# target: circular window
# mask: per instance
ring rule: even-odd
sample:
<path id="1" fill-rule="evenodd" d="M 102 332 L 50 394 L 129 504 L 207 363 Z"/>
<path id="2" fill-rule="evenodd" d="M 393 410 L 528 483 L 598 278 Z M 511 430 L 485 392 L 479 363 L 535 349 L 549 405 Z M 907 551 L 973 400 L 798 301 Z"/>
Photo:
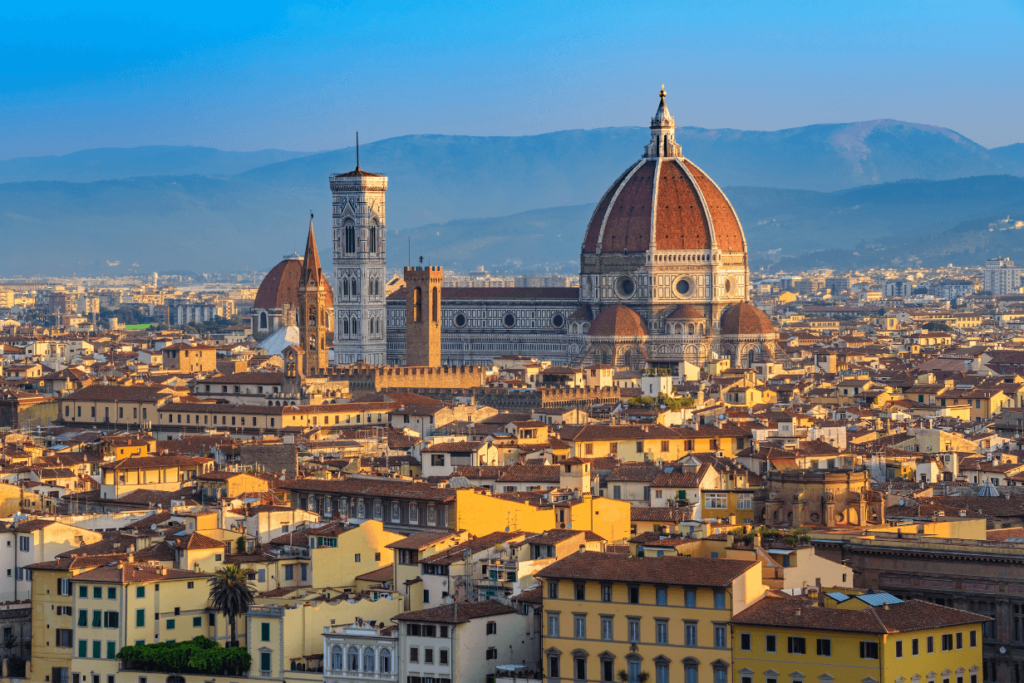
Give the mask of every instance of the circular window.
<path id="1" fill-rule="evenodd" d="M 621 277 L 616 284 L 616 290 L 619 296 L 625 298 L 629 298 L 635 293 L 636 287 L 634 281 L 629 277 Z"/>
<path id="2" fill-rule="evenodd" d="M 692 295 L 693 289 L 693 285 L 690 279 L 684 277 L 679 279 L 675 283 L 674 288 L 677 296 L 686 297 Z"/>
<path id="3" fill-rule="evenodd" d="M 461 328 L 466 326 L 467 320 L 466 315 L 460 312 L 455 315 L 453 320 L 456 327 Z"/>
<path id="4" fill-rule="evenodd" d="M 565 321 L 563 316 L 560 314 L 555 314 L 552 318 L 552 323 L 553 327 L 558 328 L 563 327 Z"/>
<path id="5" fill-rule="evenodd" d="M 503 318 L 503 323 L 506 327 L 511 328 L 515 326 L 516 320 L 514 315 L 510 313 L 506 313 Z"/>
<path id="6" fill-rule="evenodd" d="M 730 293 L 733 288 L 733 282 L 731 278 L 727 278 L 725 281 L 724 288 L 726 294 Z"/>

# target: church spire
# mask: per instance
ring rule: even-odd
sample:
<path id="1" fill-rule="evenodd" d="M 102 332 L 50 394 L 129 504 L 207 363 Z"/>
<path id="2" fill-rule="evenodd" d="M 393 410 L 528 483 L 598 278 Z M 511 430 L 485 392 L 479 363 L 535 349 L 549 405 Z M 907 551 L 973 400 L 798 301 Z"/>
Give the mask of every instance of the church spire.
<path id="1" fill-rule="evenodd" d="M 302 274 L 302 282 L 306 285 L 320 285 L 322 280 L 322 272 L 313 226 L 313 214 L 311 211 L 307 242 L 304 257 L 304 262 Z"/>
<path id="2" fill-rule="evenodd" d="M 673 157 L 682 157 L 681 147 L 676 143 L 674 134 L 675 128 L 674 120 L 669 111 L 666 102 L 666 92 L 663 84 L 660 93 L 660 103 L 650 126 L 652 134 L 650 143 L 645 147 L 644 158 Z"/>

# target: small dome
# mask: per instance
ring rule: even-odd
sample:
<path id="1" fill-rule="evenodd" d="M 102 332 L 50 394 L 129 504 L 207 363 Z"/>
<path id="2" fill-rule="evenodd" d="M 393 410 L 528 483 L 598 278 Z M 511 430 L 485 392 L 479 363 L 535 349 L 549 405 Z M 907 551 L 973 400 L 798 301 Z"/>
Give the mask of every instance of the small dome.
<path id="1" fill-rule="evenodd" d="M 648 333 L 646 325 L 643 320 L 636 312 L 624 305 L 618 304 L 605 309 L 593 322 L 588 331 L 588 336 L 607 337 L 646 337 Z"/>
<path id="2" fill-rule="evenodd" d="M 677 307 L 666 319 L 669 320 L 701 320 L 706 319 L 706 316 L 700 308 L 689 304 L 684 304 Z"/>
<path id="3" fill-rule="evenodd" d="M 767 315 L 755 306 L 747 302 L 743 302 L 729 307 L 721 317 L 721 335 L 742 335 L 775 334 L 775 329 Z"/>

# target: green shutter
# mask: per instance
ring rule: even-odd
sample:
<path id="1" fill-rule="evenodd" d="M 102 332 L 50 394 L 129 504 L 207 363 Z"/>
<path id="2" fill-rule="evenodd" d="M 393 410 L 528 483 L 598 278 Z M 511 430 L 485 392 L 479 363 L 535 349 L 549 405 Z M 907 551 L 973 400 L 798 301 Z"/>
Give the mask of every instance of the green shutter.
<path id="1" fill-rule="evenodd" d="M 92 627 L 100 627 L 102 624 L 103 615 L 102 611 L 98 610 L 93 610 Z"/>
<path id="2" fill-rule="evenodd" d="M 270 625 L 267 621 L 261 624 L 261 640 L 264 642 L 270 642 Z"/>
<path id="3" fill-rule="evenodd" d="M 79 610 L 79 614 L 78 625 L 83 627 L 88 625 L 88 610 Z"/>
<path id="4" fill-rule="evenodd" d="M 107 641 L 107 648 L 106 659 L 115 659 L 115 641 Z"/>
<path id="5" fill-rule="evenodd" d="M 271 653 L 263 652 L 260 656 L 261 667 L 261 671 L 271 671 Z"/>
<path id="6" fill-rule="evenodd" d="M 166 629 L 171 630 L 175 629 L 175 620 L 173 619 L 168 619 L 166 623 Z"/>
<path id="7" fill-rule="evenodd" d="M 145 626 L 145 609 L 137 609 L 136 612 L 136 626 L 141 627 Z"/>
<path id="8" fill-rule="evenodd" d="M 102 656 L 102 641 L 95 640 L 93 641 L 92 654 L 93 659 L 100 659 Z"/>
<path id="9" fill-rule="evenodd" d="M 195 616 L 197 617 L 193 617 L 193 627 L 202 627 L 202 617 L 200 616 Z"/>
<path id="10" fill-rule="evenodd" d="M 136 589 L 136 597 L 139 598 L 144 598 L 145 596 L 145 586 L 138 586 Z"/>
<path id="11" fill-rule="evenodd" d="M 79 640 L 79 644 L 78 653 L 79 658 L 86 658 L 88 655 L 88 644 L 87 640 Z"/>
<path id="12" fill-rule="evenodd" d="M 87 598 L 88 596 L 88 590 L 87 586 L 84 586 L 84 585 L 79 587 L 79 597 L 82 598 Z"/>

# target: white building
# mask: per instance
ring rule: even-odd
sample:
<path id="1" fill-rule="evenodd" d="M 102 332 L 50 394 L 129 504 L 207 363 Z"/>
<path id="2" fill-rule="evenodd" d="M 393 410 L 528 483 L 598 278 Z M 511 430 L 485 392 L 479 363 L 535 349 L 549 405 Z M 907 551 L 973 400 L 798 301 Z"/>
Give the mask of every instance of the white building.
<path id="1" fill-rule="evenodd" d="M 395 658 L 398 650 L 397 626 L 358 619 L 351 624 L 325 626 L 323 635 L 324 671 L 324 683 L 357 683 L 368 681 L 398 683 L 398 667 Z"/>
<path id="2" fill-rule="evenodd" d="M 984 269 L 984 289 L 995 296 L 1019 293 L 1021 288 L 1021 282 L 1024 271 L 1018 267 L 1008 258 L 987 259 Z"/>
<path id="3" fill-rule="evenodd" d="M 499 665 L 519 665 L 538 671 L 540 663 L 535 661 L 541 634 L 534 624 L 532 615 L 520 614 L 515 608 L 493 601 L 456 602 L 429 609 L 407 612 L 398 616 L 399 679 L 404 681 L 433 679 L 436 683 L 450 683 L 454 681 L 483 681 L 487 675 L 495 674 Z"/>

